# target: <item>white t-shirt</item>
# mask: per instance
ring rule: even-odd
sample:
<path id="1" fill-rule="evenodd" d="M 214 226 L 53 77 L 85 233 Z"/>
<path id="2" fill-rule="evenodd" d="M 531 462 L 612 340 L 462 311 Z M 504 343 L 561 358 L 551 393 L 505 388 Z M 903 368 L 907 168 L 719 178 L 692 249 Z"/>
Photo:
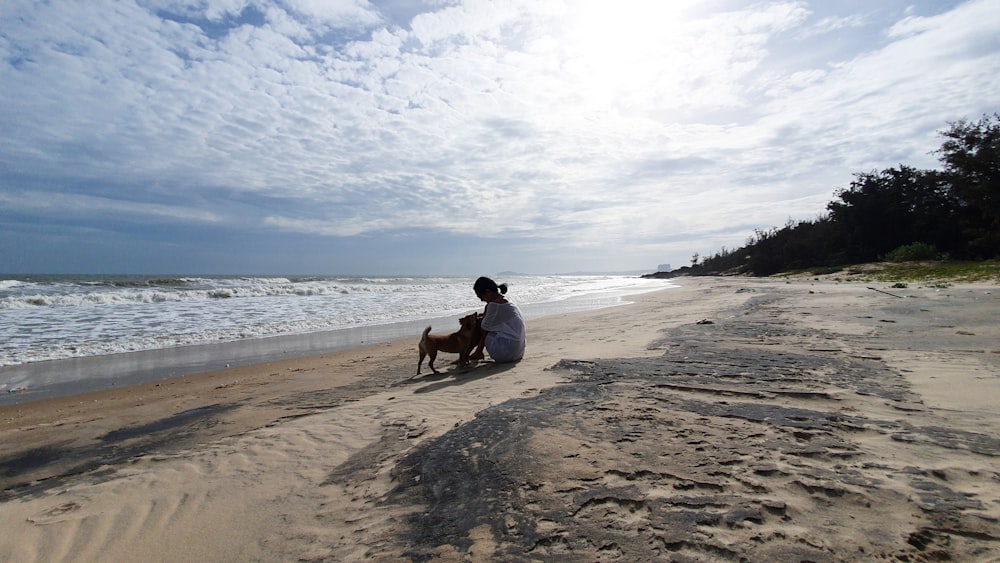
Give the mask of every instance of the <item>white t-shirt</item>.
<path id="1" fill-rule="evenodd" d="M 507 339 L 524 344 L 526 340 L 526 333 L 523 319 L 519 310 L 513 303 L 487 303 L 481 326 L 485 331 L 494 332 Z"/>

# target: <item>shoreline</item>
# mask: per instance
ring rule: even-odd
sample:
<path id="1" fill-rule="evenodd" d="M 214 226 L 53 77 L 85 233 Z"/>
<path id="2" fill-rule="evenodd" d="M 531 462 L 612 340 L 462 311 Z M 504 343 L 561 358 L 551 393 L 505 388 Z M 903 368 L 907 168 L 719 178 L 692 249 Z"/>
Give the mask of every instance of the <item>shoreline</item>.
<path id="1" fill-rule="evenodd" d="M 456 320 L 457 314 L 358 326 L 333 330 L 282 335 L 91 356 L 56 359 L 2 367 L 7 392 L 0 393 L 0 407 L 112 389 L 233 368 L 334 353 L 367 346 L 409 339 L 429 324 L 442 332 Z M 555 301 L 526 304 L 521 308 L 526 320 L 553 315 L 627 305 L 630 296 L 643 294 L 618 291 L 605 294 L 577 296 Z M 653 291 L 669 290 L 673 284 Z"/>
<path id="2" fill-rule="evenodd" d="M 224 342 L 181 346 L 103 355 L 42 361 L 2 368 L 8 376 L 31 378 L 35 381 L 51 379 L 54 373 L 72 373 L 68 381 L 53 381 L 0 395 L 0 407 L 107 390 L 242 367 L 329 354 L 405 339 L 428 324 L 442 325 L 446 321 L 454 321 L 450 316 L 399 322 L 310 333 L 283 335 Z"/>
<path id="3" fill-rule="evenodd" d="M 518 364 L 483 364 L 411 380 L 416 367 L 415 338 L 319 356 L 292 359 L 0 409 L 1 477 L 0 515 L 13 526 L 0 545 L 0 558 L 17 561 L 214 559 L 419 560 L 629 559 L 730 557 L 764 560 L 949 557 L 980 560 L 1000 557 L 1000 495 L 994 488 L 1000 446 L 1000 331 L 995 323 L 1000 307 L 996 283 L 907 289 L 905 299 L 884 296 L 857 284 L 808 279 L 694 278 L 675 280 L 681 287 L 633 296 L 631 305 L 529 319 L 529 353 Z"/>

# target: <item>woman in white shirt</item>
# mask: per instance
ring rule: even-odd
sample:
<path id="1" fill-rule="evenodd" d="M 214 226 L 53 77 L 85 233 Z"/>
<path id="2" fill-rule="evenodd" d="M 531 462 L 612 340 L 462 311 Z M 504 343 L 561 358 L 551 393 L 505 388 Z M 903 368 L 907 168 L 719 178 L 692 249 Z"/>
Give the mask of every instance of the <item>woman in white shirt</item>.
<path id="1" fill-rule="evenodd" d="M 507 284 L 497 284 L 489 277 L 481 277 L 476 280 L 473 288 L 477 296 L 483 301 L 487 303 L 483 315 L 481 326 L 485 334 L 470 359 L 484 359 L 483 351 L 484 347 L 494 361 L 500 363 L 519 361 L 523 356 L 526 344 L 526 335 L 523 318 L 518 308 L 503 296 L 507 291 Z"/>

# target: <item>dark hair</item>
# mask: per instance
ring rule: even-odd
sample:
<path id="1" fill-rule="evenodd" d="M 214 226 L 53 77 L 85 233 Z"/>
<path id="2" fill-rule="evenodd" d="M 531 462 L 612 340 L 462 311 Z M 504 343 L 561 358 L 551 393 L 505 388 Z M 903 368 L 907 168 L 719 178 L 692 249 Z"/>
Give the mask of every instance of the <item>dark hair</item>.
<path id="1" fill-rule="evenodd" d="M 484 276 L 477 279 L 473 286 L 474 292 L 478 295 L 488 291 L 492 291 L 501 294 L 506 294 L 508 287 L 506 283 L 498 284 L 491 279 Z"/>

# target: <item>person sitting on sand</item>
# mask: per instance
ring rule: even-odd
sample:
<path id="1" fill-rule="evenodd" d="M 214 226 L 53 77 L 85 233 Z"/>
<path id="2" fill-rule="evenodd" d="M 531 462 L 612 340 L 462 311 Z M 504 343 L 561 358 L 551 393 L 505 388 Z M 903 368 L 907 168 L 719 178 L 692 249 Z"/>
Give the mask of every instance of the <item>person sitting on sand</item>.
<path id="1" fill-rule="evenodd" d="M 507 284 L 498 284 L 488 277 L 480 277 L 475 282 L 473 288 L 478 298 L 486 303 L 481 324 L 484 333 L 477 348 L 469 359 L 484 359 L 483 351 L 484 347 L 494 361 L 499 363 L 514 362 L 522 359 L 526 345 L 526 333 L 523 319 L 517 306 L 507 300 L 504 295 L 507 291 Z"/>

